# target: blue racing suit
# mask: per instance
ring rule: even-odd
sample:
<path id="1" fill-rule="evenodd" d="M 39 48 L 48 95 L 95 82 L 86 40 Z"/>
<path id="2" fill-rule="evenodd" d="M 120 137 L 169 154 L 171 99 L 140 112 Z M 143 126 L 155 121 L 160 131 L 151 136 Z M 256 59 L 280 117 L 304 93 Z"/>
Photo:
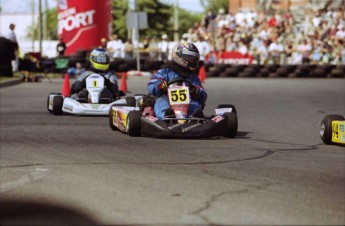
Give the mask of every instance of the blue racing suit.
<path id="1" fill-rule="evenodd" d="M 155 114 L 158 119 L 164 119 L 164 114 L 166 109 L 170 107 L 169 104 L 167 95 L 160 90 L 158 88 L 162 81 L 168 82 L 175 79 L 184 78 L 178 74 L 170 68 L 165 68 L 157 71 L 152 77 L 149 81 L 148 86 L 148 93 L 157 97 L 155 104 L 154 109 Z M 201 108 L 205 104 L 207 97 L 207 92 L 202 86 L 201 82 L 199 78 L 196 74 L 192 74 L 188 79 L 196 88 L 197 92 L 196 96 L 192 96 L 190 105 L 188 111 L 188 116 L 190 116 L 196 109 Z"/>

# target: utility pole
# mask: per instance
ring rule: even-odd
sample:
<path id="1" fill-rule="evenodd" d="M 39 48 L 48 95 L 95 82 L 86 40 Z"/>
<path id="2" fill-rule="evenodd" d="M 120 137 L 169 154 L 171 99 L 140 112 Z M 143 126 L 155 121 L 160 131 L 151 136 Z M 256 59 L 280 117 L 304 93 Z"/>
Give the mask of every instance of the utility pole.
<path id="1" fill-rule="evenodd" d="M 139 17 L 137 4 L 137 0 L 134 0 L 134 12 L 136 12 L 136 28 L 133 29 L 132 36 L 132 43 L 135 44 L 136 47 L 134 48 L 136 53 L 137 67 L 137 71 L 140 71 L 140 57 L 139 40 Z"/>
<path id="2" fill-rule="evenodd" d="M 179 26 L 179 20 L 178 16 L 179 18 L 178 7 L 178 0 L 175 0 L 174 9 L 174 40 L 175 42 L 179 42 L 179 32 L 178 34 Z"/>
<path id="3" fill-rule="evenodd" d="M 43 35 L 42 22 L 42 0 L 39 0 L 39 52 L 42 54 L 40 55 L 44 55 L 42 53 L 42 39 Z"/>
<path id="4" fill-rule="evenodd" d="M 31 0 L 31 4 L 32 16 L 32 25 L 36 24 L 35 23 L 35 0 Z M 33 28 L 31 32 L 33 34 L 31 35 L 32 41 L 32 51 L 36 50 L 35 49 L 34 45 L 35 37 L 35 33 Z"/>

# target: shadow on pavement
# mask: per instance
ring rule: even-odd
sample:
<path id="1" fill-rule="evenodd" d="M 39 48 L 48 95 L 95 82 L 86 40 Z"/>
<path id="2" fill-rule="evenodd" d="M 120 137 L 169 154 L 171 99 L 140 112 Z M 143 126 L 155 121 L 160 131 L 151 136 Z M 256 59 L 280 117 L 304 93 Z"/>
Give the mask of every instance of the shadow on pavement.
<path id="1" fill-rule="evenodd" d="M 67 207 L 46 202 L 25 201 L 21 201 L 12 199 L 5 198 L 0 198 L 0 225 L 100 225 L 96 221 L 86 214 L 69 207 Z"/>

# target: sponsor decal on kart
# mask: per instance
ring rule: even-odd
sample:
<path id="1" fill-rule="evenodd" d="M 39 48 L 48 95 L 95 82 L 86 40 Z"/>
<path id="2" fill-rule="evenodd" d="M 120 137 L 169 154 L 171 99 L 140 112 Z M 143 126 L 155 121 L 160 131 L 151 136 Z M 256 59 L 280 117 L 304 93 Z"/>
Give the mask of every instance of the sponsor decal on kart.
<path id="1" fill-rule="evenodd" d="M 340 131 L 343 132 L 344 132 L 344 125 L 340 125 Z"/>
<path id="2" fill-rule="evenodd" d="M 126 124 L 125 126 L 126 122 L 126 115 L 122 114 L 121 112 L 117 111 L 116 114 L 114 114 L 116 118 L 115 120 L 115 124 L 116 124 L 119 130 L 124 131 L 126 130 Z"/>
<path id="3" fill-rule="evenodd" d="M 217 116 L 213 118 L 212 117 L 212 122 L 213 120 L 216 124 L 217 123 L 223 120 L 225 118 L 222 116 Z"/>
<path id="4" fill-rule="evenodd" d="M 66 104 L 65 104 L 63 108 L 68 111 L 73 111 L 73 106 Z"/>
<path id="5" fill-rule="evenodd" d="M 98 109 L 102 106 L 99 104 L 92 104 L 91 107 L 93 109 Z"/>
<path id="6" fill-rule="evenodd" d="M 184 128 L 182 128 L 182 132 L 186 132 L 196 127 L 202 125 L 199 123 L 195 124 L 194 124 L 188 127 Z"/>
<path id="7" fill-rule="evenodd" d="M 215 109 L 216 116 L 217 115 L 223 115 L 223 114 L 228 112 L 232 112 L 233 109 L 231 108 L 218 108 L 220 109 Z"/>

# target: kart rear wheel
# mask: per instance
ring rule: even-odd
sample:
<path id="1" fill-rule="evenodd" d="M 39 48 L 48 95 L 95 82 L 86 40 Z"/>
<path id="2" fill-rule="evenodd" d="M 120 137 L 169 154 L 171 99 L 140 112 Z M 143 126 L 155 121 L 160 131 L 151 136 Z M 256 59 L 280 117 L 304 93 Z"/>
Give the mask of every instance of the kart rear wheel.
<path id="1" fill-rule="evenodd" d="M 141 132 L 141 112 L 139 111 L 130 111 L 127 118 L 126 130 L 127 128 L 127 133 L 131 136 L 140 136 Z"/>
<path id="2" fill-rule="evenodd" d="M 63 114 L 62 110 L 63 104 L 63 97 L 61 96 L 54 96 L 53 99 L 53 108 L 52 113 L 55 115 L 61 115 Z"/>
<path id="3" fill-rule="evenodd" d="M 127 106 L 136 107 L 136 101 L 135 97 L 130 96 L 132 97 L 126 97 Z"/>
<path id="4" fill-rule="evenodd" d="M 225 137 L 233 138 L 237 135 L 238 127 L 238 123 L 237 114 L 233 112 L 229 112 L 231 113 L 224 113 L 224 115 L 223 115 L 227 121 L 227 131 L 225 135 Z"/>
<path id="5" fill-rule="evenodd" d="M 237 111 L 234 105 L 228 104 L 221 104 L 216 107 L 218 108 L 232 108 L 233 109 L 232 112 L 237 113 Z"/>
<path id="6" fill-rule="evenodd" d="M 333 144 L 332 139 L 332 121 L 340 120 L 344 120 L 344 117 L 341 115 L 328 115 L 323 118 L 323 119 L 320 126 L 320 135 L 324 143 L 328 145 L 331 144 Z"/>
<path id="7" fill-rule="evenodd" d="M 110 107 L 109 112 L 109 125 L 111 129 L 115 131 L 116 129 L 117 131 L 117 128 L 114 124 L 113 119 L 114 121 L 114 113 L 112 109 L 112 107 Z"/>

